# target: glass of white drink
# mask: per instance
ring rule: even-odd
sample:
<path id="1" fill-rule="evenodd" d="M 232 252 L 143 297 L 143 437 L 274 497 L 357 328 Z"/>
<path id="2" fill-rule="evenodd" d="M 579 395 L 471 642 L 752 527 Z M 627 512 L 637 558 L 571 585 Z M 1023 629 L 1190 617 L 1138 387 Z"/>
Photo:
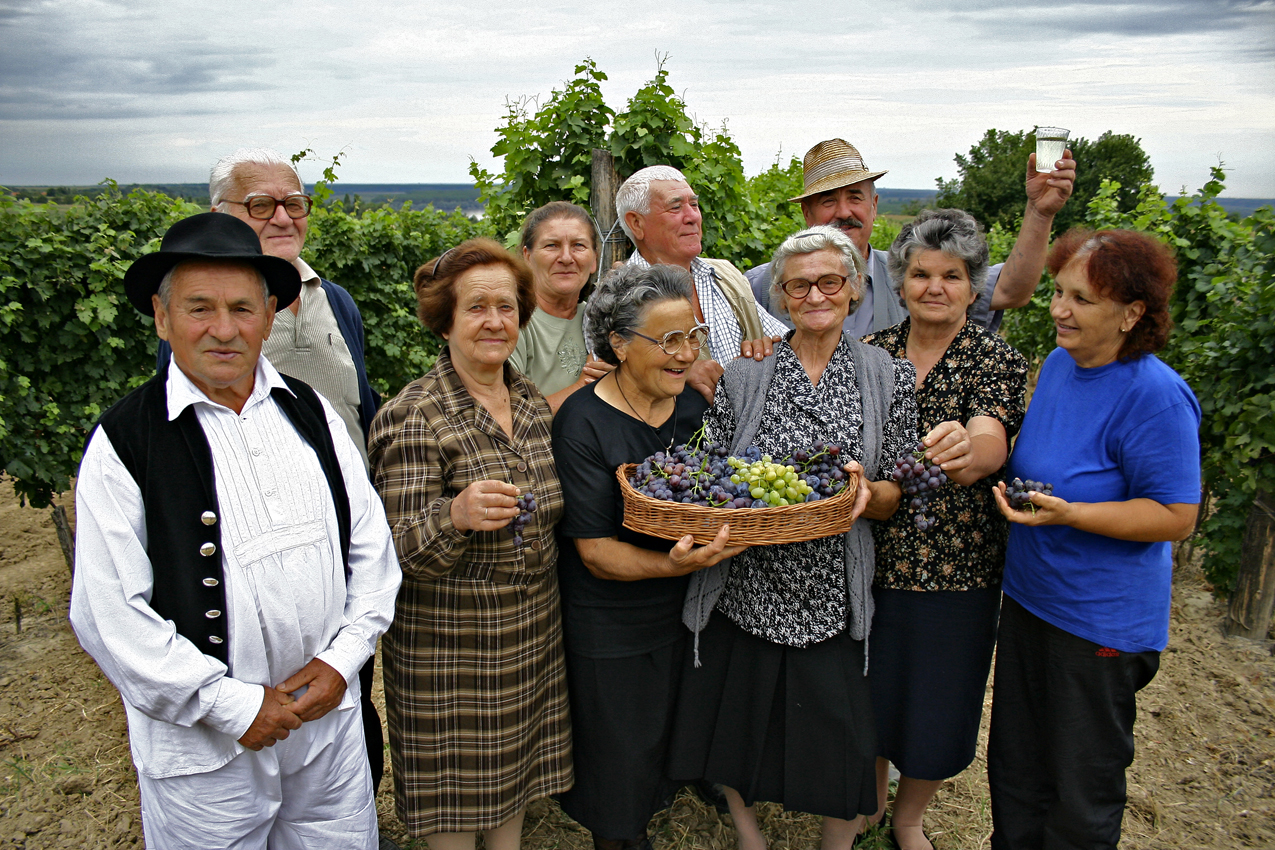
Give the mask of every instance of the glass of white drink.
<path id="1" fill-rule="evenodd" d="M 1053 172 L 1056 162 L 1062 159 L 1069 135 L 1069 130 L 1063 128 L 1049 127 L 1037 127 L 1035 131 L 1036 141 L 1036 162 L 1035 167 L 1037 172 Z"/>

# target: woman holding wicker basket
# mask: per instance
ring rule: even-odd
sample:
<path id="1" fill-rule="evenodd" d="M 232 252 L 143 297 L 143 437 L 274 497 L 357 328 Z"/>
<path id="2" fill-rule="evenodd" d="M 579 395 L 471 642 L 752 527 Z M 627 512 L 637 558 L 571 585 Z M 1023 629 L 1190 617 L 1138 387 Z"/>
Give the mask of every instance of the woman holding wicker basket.
<path id="1" fill-rule="evenodd" d="M 865 816 L 878 810 L 875 777 L 876 738 L 867 681 L 867 640 L 871 625 L 874 552 L 870 523 L 858 522 L 848 533 L 815 540 L 751 548 L 725 564 L 693 575 L 683 618 L 697 635 L 694 660 L 686 663 L 669 765 L 673 775 L 723 784 L 743 850 L 764 850 L 765 841 L 756 822 L 755 800 L 780 802 L 788 809 L 824 815 L 824 850 L 849 850 Z M 794 234 L 777 249 L 771 267 L 773 296 L 796 327 L 765 361 L 737 360 L 727 365 L 706 419 L 706 438 L 728 443 L 734 455 L 751 444 L 779 459 L 818 442 L 837 443 L 859 488 L 855 511 L 874 521 L 890 517 L 899 503 L 900 488 L 890 477 L 895 457 L 916 440 L 915 370 L 911 364 L 841 334 L 843 319 L 861 302 L 864 262 L 847 236 L 824 225 Z"/>
<path id="2" fill-rule="evenodd" d="M 589 349 L 615 369 L 567 397 L 553 422 L 553 448 L 566 506 L 560 525 L 559 579 L 563 602 L 568 685 L 572 718 L 576 785 L 559 798 L 564 811 L 591 831 L 598 850 L 649 849 L 646 824 L 675 787 L 669 783 L 665 762 L 672 715 L 689 635 L 679 622 L 689 574 L 744 550 L 728 544 L 729 525 L 707 546 L 694 546 L 690 535 L 675 543 L 623 528 L 624 507 L 615 469 L 688 441 L 700 427 L 707 402 L 694 390 L 685 391 L 687 370 L 707 344 L 707 327 L 697 324 L 690 300 L 691 278 L 686 270 L 670 265 L 627 266 L 612 271 L 599 285 L 586 307 Z"/>

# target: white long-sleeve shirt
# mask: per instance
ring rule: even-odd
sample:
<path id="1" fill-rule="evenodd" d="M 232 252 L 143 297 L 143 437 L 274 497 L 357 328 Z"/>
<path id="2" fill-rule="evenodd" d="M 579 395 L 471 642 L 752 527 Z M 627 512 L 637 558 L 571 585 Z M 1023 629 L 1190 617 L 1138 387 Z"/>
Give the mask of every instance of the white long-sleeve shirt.
<path id="1" fill-rule="evenodd" d="M 149 606 L 154 577 L 146 551 L 147 534 L 142 493 L 101 428 L 93 434 L 81 464 L 76 488 L 77 538 L 70 616 L 78 640 L 122 694 L 128 718 L 133 759 L 139 771 L 154 779 L 218 769 L 245 749 L 236 741 L 248 730 L 262 703 L 264 685 L 278 685 L 316 657 L 340 671 L 349 685 L 341 707 L 358 700 L 357 674 L 391 621 L 401 574 L 382 506 L 343 423 L 326 399 L 322 403 L 350 502 L 350 577 L 346 580 L 334 503 L 317 457 L 269 394 L 274 387 L 288 388 L 264 356 L 258 362 L 253 391 L 239 414 L 210 400 L 171 362 L 166 387 L 169 421 L 192 404 L 211 449 L 217 492 L 230 666 L 204 653 Z"/>

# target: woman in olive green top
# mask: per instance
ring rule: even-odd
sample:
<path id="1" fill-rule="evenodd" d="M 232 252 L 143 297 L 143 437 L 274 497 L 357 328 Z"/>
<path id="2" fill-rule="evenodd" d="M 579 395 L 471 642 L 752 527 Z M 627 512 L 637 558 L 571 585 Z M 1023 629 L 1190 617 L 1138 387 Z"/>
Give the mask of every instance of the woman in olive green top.
<path id="1" fill-rule="evenodd" d="M 577 390 L 609 372 L 614 367 L 592 357 L 584 341 L 580 296 L 591 275 L 597 270 L 597 238 L 593 222 L 587 211 L 576 205 L 559 201 L 538 208 L 527 217 L 522 231 L 521 252 L 534 271 L 537 307 L 528 325 L 524 328 L 509 362 L 531 380 L 546 398 L 555 414 L 565 399 Z"/>

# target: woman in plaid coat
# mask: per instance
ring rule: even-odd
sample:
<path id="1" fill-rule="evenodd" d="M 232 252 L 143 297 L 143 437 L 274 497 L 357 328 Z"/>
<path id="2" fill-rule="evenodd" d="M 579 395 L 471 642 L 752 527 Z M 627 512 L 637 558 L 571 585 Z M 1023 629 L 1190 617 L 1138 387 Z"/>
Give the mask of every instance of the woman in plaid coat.
<path id="1" fill-rule="evenodd" d="M 417 270 L 414 281 L 422 323 L 448 342 L 431 371 L 382 408 L 372 426 L 368 449 L 375 484 L 384 502 L 404 574 L 393 626 L 383 639 L 384 678 L 397 813 L 413 837 L 427 836 L 432 850 L 472 850 L 479 830 L 489 850 L 517 850 L 527 802 L 568 789 L 572 783 L 570 732 L 563 662 L 554 529 L 563 507 L 550 444 L 551 410 L 535 386 L 506 362 L 535 306 L 531 268 L 493 241 L 481 239 L 467 241 Z M 533 493 L 537 507 L 518 538 L 508 526 L 521 512 L 516 498 Z"/>

